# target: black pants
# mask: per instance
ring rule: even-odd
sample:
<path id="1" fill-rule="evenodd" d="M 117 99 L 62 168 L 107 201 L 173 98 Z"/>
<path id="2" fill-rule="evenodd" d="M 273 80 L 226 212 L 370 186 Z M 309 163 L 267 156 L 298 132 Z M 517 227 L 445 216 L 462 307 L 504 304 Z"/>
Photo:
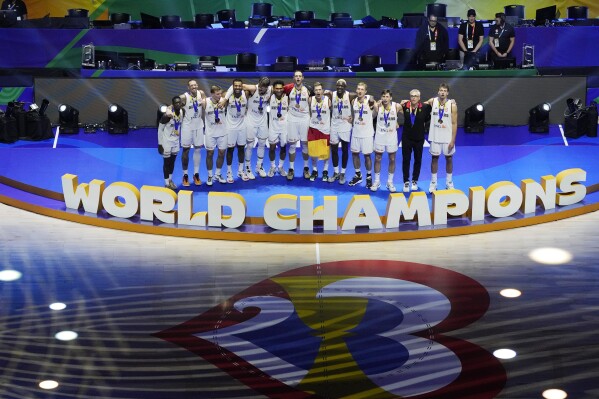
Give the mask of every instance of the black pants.
<path id="1" fill-rule="evenodd" d="M 403 160 L 402 164 L 403 170 L 403 182 L 410 181 L 409 176 L 412 150 L 414 153 L 414 166 L 412 176 L 412 180 L 418 181 L 421 168 L 421 163 L 423 151 L 424 140 L 415 140 L 408 138 L 402 138 L 402 156 Z"/>

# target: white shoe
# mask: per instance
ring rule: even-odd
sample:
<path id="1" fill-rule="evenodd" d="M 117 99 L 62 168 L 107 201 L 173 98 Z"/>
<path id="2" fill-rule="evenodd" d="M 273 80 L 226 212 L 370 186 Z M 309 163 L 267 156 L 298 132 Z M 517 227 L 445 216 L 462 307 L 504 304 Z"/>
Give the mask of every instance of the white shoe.
<path id="1" fill-rule="evenodd" d="M 446 189 L 450 190 L 454 189 L 454 185 L 453 181 L 447 181 L 446 184 Z"/>
<path id="2" fill-rule="evenodd" d="M 284 168 L 285 167 L 282 166 L 278 167 L 278 171 L 281 176 L 287 177 L 287 173 Z"/>
<path id="3" fill-rule="evenodd" d="M 393 182 L 387 182 L 386 186 L 389 192 L 395 193 L 397 191 L 395 186 L 394 186 Z M 404 190 L 405 192 L 405 189 Z"/>
<path id="4" fill-rule="evenodd" d="M 370 188 L 371 191 L 376 192 L 381 185 L 380 181 L 374 181 L 371 187 Z"/>
<path id="5" fill-rule="evenodd" d="M 228 183 L 233 183 L 234 181 L 233 177 L 232 172 L 228 171 L 230 172 L 227 172 L 227 176 L 226 181 Z"/>
<path id="6" fill-rule="evenodd" d="M 256 169 L 257 174 L 261 177 L 264 178 L 267 176 L 266 172 L 261 165 L 260 167 Z"/>
<path id="7" fill-rule="evenodd" d="M 411 183 L 411 190 L 414 191 L 418 191 L 419 187 L 418 186 L 417 181 L 414 181 L 414 179 Z"/>
<path id="8" fill-rule="evenodd" d="M 221 176 L 223 175 L 218 174 L 214 176 L 214 180 L 218 181 L 219 183 L 223 184 L 227 183 L 227 181 L 226 179 Z"/>
<path id="9" fill-rule="evenodd" d="M 247 167 L 245 173 L 246 175 L 249 180 L 254 180 L 256 178 L 255 176 L 249 167 Z"/>
<path id="10" fill-rule="evenodd" d="M 406 181 L 403 186 L 403 192 L 406 193 L 410 191 L 410 183 Z"/>
<path id="11" fill-rule="evenodd" d="M 238 171 L 238 178 L 239 176 L 242 180 L 243 181 L 248 181 L 249 179 L 249 178 L 245 172 L 243 171 Z"/>
<path id="12" fill-rule="evenodd" d="M 437 187 L 437 182 L 434 182 L 432 180 L 429 186 L 429 193 L 432 193 L 436 191 Z"/>
<path id="13" fill-rule="evenodd" d="M 267 174 L 268 177 L 273 177 L 275 175 L 276 171 L 276 167 L 272 166 L 271 166 Z"/>
<path id="14" fill-rule="evenodd" d="M 208 186 L 212 186 L 213 184 L 213 176 L 208 176 L 206 183 Z"/>

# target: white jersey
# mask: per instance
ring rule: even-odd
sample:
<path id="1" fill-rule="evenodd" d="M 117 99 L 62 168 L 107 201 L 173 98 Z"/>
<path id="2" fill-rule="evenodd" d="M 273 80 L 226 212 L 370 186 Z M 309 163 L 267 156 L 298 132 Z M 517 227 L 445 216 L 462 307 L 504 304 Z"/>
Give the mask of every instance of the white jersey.
<path id="1" fill-rule="evenodd" d="M 173 111 L 173 116 L 167 123 L 159 125 L 159 133 L 162 132 L 162 138 L 158 141 L 165 147 L 171 147 L 179 145 L 179 141 L 181 130 L 181 123 L 184 117 L 184 111 L 180 110 L 180 115 L 176 115 Z"/>
<path id="2" fill-rule="evenodd" d="M 226 128 L 230 130 L 245 128 L 244 124 L 245 118 L 247 111 L 248 102 L 244 91 L 243 90 L 239 98 L 236 98 L 233 94 L 229 99 L 227 107 L 226 118 Z"/>
<path id="3" fill-rule="evenodd" d="M 333 93 L 331 112 L 331 130 L 335 132 L 349 132 L 352 128 L 352 124 L 348 121 L 350 121 L 352 115 L 349 94 L 346 90 L 341 99 L 339 99 L 337 93 Z"/>
<path id="4" fill-rule="evenodd" d="M 201 130 L 204 126 L 204 122 L 202 118 L 202 100 L 200 92 L 198 90 L 196 98 L 192 97 L 189 92 L 184 93 L 185 99 L 185 115 L 183 119 L 183 124 L 185 128 L 189 128 L 191 130 Z"/>
<path id="5" fill-rule="evenodd" d="M 397 105 L 395 102 L 391 102 L 389 110 L 385 110 L 385 107 L 381 104 L 378 110 L 376 128 L 376 136 L 382 135 L 397 134 Z"/>
<path id="6" fill-rule="evenodd" d="M 328 97 L 322 95 L 320 104 L 316 99 L 316 97 L 312 97 L 310 106 L 311 114 L 309 127 L 316 129 L 325 134 L 330 134 L 331 122 L 331 116 L 330 101 Z"/>
<path id="7" fill-rule="evenodd" d="M 308 89 L 303 85 L 299 91 L 294 86 L 289 96 L 289 113 L 288 118 L 290 122 L 294 122 L 298 121 L 307 120 L 310 118 L 309 111 L 309 94 Z"/>
<path id="8" fill-rule="evenodd" d="M 445 102 L 443 106 L 440 105 L 438 97 L 433 99 L 431 119 L 429 134 L 429 141 L 440 143 L 449 143 L 452 138 L 452 101 L 448 99 Z"/>
<path id="9" fill-rule="evenodd" d="M 361 104 L 357 98 L 353 102 L 352 106 L 353 110 L 353 124 L 352 137 L 359 138 L 366 138 L 374 136 L 373 113 L 369 104 L 370 96 L 366 94 Z"/>
<path id="10" fill-rule="evenodd" d="M 280 101 L 277 99 L 275 95 L 272 95 L 270 99 L 270 113 L 269 120 L 270 118 L 269 129 L 270 132 L 281 133 L 286 131 L 286 123 L 288 114 L 289 106 L 289 101 L 287 95 L 283 94 Z"/>
<path id="11" fill-rule="evenodd" d="M 259 94 L 259 90 L 257 87 L 253 95 L 251 95 L 248 101 L 248 108 L 247 119 L 246 123 L 248 123 L 254 126 L 267 126 L 267 112 L 266 108 L 270 97 L 272 92 L 270 85 L 265 94 L 261 95 Z"/>
<path id="12" fill-rule="evenodd" d="M 205 130 L 206 136 L 213 137 L 220 137 L 226 135 L 225 122 L 225 111 L 222 109 L 218 109 L 217 104 L 213 103 L 211 96 L 210 98 L 206 99 L 205 126 Z"/>

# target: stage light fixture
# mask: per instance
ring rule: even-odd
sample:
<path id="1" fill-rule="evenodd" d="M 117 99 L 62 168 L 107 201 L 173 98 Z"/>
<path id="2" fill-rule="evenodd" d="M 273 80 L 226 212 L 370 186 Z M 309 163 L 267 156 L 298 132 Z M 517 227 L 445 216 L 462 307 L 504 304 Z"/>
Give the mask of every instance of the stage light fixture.
<path id="1" fill-rule="evenodd" d="M 481 103 L 477 103 L 466 109 L 465 113 L 464 128 L 465 132 L 470 133 L 483 133 L 485 128 L 485 112 L 484 107 Z"/>
<path id="2" fill-rule="evenodd" d="M 79 111 L 71 106 L 66 104 L 61 104 L 58 108 L 60 132 L 64 134 L 77 134 L 79 131 Z"/>
<path id="3" fill-rule="evenodd" d="M 105 124 L 107 131 L 111 134 L 124 134 L 128 133 L 129 127 L 128 116 L 128 112 L 121 106 L 117 104 L 111 104 L 108 108 L 108 115 L 107 120 Z"/>
<path id="4" fill-rule="evenodd" d="M 529 132 L 536 133 L 549 133 L 549 114 L 552 106 L 548 103 L 542 103 L 532 108 L 529 112 Z"/>

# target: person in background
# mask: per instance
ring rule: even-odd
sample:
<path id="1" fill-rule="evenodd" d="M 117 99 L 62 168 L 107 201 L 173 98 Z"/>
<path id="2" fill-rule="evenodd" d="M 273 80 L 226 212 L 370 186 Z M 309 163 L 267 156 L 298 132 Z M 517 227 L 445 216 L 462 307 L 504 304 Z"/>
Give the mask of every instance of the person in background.
<path id="1" fill-rule="evenodd" d="M 473 66 L 476 62 L 476 56 L 483 44 L 484 38 L 484 29 L 481 22 L 476 21 L 476 11 L 473 9 L 469 9 L 467 13 L 467 21 L 460 25 L 458 33 L 458 44 L 460 48 L 460 58 L 465 67 Z"/>
<path id="2" fill-rule="evenodd" d="M 434 62 L 438 64 L 444 63 L 449 47 L 449 38 L 448 33 L 445 27 L 437 23 L 437 17 L 431 14 L 428 18 L 428 24 L 422 26 L 418 31 L 416 37 L 416 43 L 415 47 L 417 60 L 420 66 L 423 67 L 427 64 Z"/>
<path id="3" fill-rule="evenodd" d="M 511 52 L 515 42 L 515 30 L 510 24 L 506 23 L 506 18 L 504 13 L 496 13 L 495 18 L 496 24 L 490 27 L 489 34 L 490 57 L 493 62 L 498 59 L 512 57 Z"/>
<path id="4" fill-rule="evenodd" d="M 25 2 L 22 0 L 4 0 L 0 9 L 3 10 L 17 10 L 17 20 L 27 20 L 27 8 Z"/>

